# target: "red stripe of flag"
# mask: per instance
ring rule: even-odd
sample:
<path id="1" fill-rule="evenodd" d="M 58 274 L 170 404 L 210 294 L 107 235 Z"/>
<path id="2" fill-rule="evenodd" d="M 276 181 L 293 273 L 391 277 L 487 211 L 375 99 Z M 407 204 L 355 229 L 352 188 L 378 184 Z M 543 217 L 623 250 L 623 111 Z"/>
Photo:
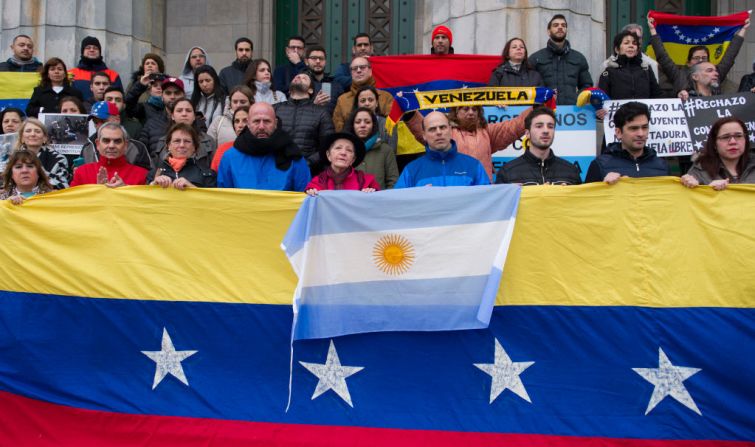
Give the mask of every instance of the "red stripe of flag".
<path id="1" fill-rule="evenodd" d="M 655 25 L 676 25 L 699 26 L 742 26 L 749 17 L 749 13 L 745 11 L 725 16 L 689 16 L 672 14 L 655 11 L 650 11 L 649 16 L 655 20 Z"/>
<path id="2" fill-rule="evenodd" d="M 385 88 L 411 86 L 437 80 L 454 80 L 470 82 L 478 82 L 487 84 L 494 68 L 501 63 L 501 57 L 489 55 L 447 55 L 443 56 L 429 55 L 410 55 L 406 56 L 374 56 L 369 58 L 377 88 Z"/>
<path id="3" fill-rule="evenodd" d="M 646 440 L 593 437 L 572 437 L 520 434 L 476 433 L 311 425 L 235 421 L 198 418 L 125 414 L 80 409 L 42 402 L 0 391 L 0 446 L 74 446 L 81 447 L 153 445 L 190 447 L 195 446 L 304 446 L 343 447 L 357 445 L 361 447 L 381 446 L 404 447 L 424 446 L 443 447 L 472 446 L 591 447 L 754 447 L 754 442 L 698 440 Z"/>

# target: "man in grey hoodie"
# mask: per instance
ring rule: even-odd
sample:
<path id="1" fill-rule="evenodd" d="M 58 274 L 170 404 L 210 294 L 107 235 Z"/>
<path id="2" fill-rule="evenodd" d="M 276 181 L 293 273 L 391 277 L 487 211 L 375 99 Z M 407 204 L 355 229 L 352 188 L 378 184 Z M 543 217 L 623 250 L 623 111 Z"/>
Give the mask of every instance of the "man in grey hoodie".
<path id="1" fill-rule="evenodd" d="M 194 87 L 194 70 L 200 66 L 209 64 L 207 53 L 202 47 L 194 46 L 187 53 L 184 66 L 181 75 L 178 77 L 183 81 L 186 97 L 191 97 Z"/>

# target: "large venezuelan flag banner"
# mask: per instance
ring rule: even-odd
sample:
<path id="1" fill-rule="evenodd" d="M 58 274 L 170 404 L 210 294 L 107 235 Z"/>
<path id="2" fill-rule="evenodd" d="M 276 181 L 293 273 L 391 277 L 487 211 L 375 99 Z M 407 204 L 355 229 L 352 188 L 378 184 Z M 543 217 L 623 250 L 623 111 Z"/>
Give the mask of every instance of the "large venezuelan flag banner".
<path id="1" fill-rule="evenodd" d="M 398 132 L 398 154 L 416 153 L 424 151 L 423 146 L 417 142 L 405 124 L 399 121 L 403 112 L 399 102 L 399 92 L 445 90 L 466 87 L 481 87 L 487 85 L 493 70 L 501 61 L 500 56 L 480 55 L 407 55 L 403 56 L 375 56 L 370 58 L 376 87 L 389 92 L 395 97 L 391 112 L 387 120 L 387 127 L 397 126 L 393 131 Z"/>
<path id="2" fill-rule="evenodd" d="M 221 190 L 164 191 L 153 187 L 128 187 L 115 190 L 90 185 L 36 197 L 19 206 L 0 204 L 0 446 L 264 445 L 269 446 L 567 446 L 716 447 L 755 446 L 755 280 L 753 275 L 755 186 L 733 186 L 721 193 L 702 187 L 688 191 L 674 178 L 623 180 L 616 185 L 548 186 L 524 188 L 498 300 L 489 329 L 425 333 L 401 332 L 366 334 L 295 342 L 290 364 L 291 299 L 297 281 L 279 245 L 304 196 L 300 194 Z M 290 366 L 292 373 L 290 409 L 286 412 Z M 438 264 L 458 262 L 440 257 Z"/>
<path id="3" fill-rule="evenodd" d="M 655 20 L 656 31 L 660 36 L 665 48 L 672 60 L 678 65 L 686 65 L 688 53 L 691 47 L 702 45 L 708 47 L 711 63 L 718 64 L 725 53 L 733 37 L 749 17 L 749 13 L 745 11 L 725 16 L 688 16 L 665 13 L 650 10 L 649 16 Z M 648 45 L 647 52 L 651 57 L 656 58 L 652 46 Z"/>
<path id="4" fill-rule="evenodd" d="M 0 110 L 4 109 L 8 107 L 14 107 L 25 111 L 34 88 L 39 84 L 40 77 L 39 73 L 33 72 L 0 72 Z"/>

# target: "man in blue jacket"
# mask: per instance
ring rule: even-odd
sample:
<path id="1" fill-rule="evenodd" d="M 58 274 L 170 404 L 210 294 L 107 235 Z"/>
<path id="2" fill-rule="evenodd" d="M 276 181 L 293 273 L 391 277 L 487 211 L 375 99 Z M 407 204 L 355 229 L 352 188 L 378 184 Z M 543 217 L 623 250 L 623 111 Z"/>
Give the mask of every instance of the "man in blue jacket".
<path id="1" fill-rule="evenodd" d="M 614 184 L 622 177 L 644 177 L 665 176 L 669 174 L 668 167 L 665 160 L 657 156 L 656 150 L 646 146 L 649 133 L 650 112 L 646 104 L 634 101 L 623 104 L 615 113 L 613 119 L 616 137 L 621 141 L 608 144 L 605 152 L 591 163 L 586 176 L 586 182 L 593 182 L 604 181 L 609 184 Z"/>
<path id="2" fill-rule="evenodd" d="M 424 140 L 426 141 L 426 154 L 408 164 L 401 174 L 394 188 L 403 188 L 421 186 L 461 186 L 484 185 L 489 184 L 489 178 L 482 164 L 475 158 L 458 152 L 455 141 L 451 139 L 451 128 L 450 123 L 446 115 L 440 112 L 431 112 L 424 118 L 422 127 Z"/>
<path id="3" fill-rule="evenodd" d="M 309 167 L 303 157 L 301 152 L 288 133 L 278 127 L 275 113 L 273 107 L 267 103 L 260 102 L 253 105 L 249 110 L 248 125 L 236 139 L 233 147 L 223 154 L 218 170 L 217 186 L 221 188 L 235 188 L 292 191 L 303 191 L 311 178 Z"/>

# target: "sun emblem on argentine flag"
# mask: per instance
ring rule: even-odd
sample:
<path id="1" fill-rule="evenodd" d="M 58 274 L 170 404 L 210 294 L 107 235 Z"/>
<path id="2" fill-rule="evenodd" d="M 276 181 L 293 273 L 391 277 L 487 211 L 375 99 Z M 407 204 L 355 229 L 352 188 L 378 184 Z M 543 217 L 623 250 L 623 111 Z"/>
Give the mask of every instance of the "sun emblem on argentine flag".
<path id="1" fill-rule="evenodd" d="M 415 259 L 415 253 L 414 248 L 410 241 L 401 235 L 393 234 L 389 234 L 380 238 L 375 244 L 373 250 L 373 258 L 377 268 L 387 274 L 394 275 L 399 275 L 404 273 L 409 270 Z"/>

